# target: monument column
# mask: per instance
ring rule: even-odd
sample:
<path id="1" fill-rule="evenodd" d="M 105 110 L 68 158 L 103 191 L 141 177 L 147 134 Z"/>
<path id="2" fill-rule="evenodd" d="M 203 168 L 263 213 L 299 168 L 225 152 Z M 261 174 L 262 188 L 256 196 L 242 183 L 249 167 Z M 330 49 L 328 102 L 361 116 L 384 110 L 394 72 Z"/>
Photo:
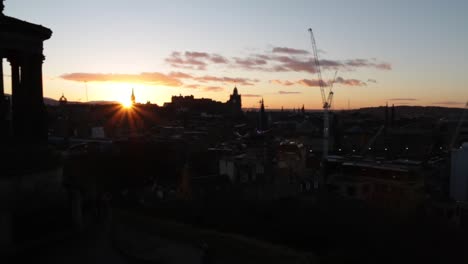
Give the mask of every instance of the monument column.
<path id="1" fill-rule="evenodd" d="M 0 54 L 0 103 L 0 136 L 3 137 L 7 134 L 6 127 L 7 127 L 6 122 L 6 111 L 7 109 L 5 100 L 3 76 L 3 59 Z"/>
<path id="2" fill-rule="evenodd" d="M 0 105 L 3 105 L 4 97 L 4 90 L 3 73 L 3 59 L 4 58 L 0 57 L 0 71 L 1 75 L 0 84 L 0 96 L 1 98 Z"/>
<path id="3" fill-rule="evenodd" d="M 16 137 L 21 137 L 23 133 L 22 115 L 23 116 L 22 106 L 24 97 L 22 91 L 21 83 L 20 68 L 19 61 L 15 58 L 11 58 L 9 59 L 11 66 L 12 93 L 11 99 L 12 105 L 12 112 L 13 132 Z"/>
<path id="4" fill-rule="evenodd" d="M 32 55 L 25 56 L 21 73 L 22 87 L 24 92 L 25 98 L 27 101 L 23 109 L 26 114 L 23 121 L 26 129 L 25 134 L 35 142 L 39 142 L 47 140 L 47 124 L 45 116 L 45 107 L 43 101 L 42 72 L 43 54 L 30 54 Z"/>

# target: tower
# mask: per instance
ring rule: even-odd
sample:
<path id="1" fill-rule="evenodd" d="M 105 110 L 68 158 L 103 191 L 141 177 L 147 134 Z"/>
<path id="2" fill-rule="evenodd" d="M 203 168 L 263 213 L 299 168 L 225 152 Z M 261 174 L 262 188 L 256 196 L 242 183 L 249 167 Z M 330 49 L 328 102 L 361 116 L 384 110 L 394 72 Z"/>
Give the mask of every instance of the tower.
<path id="1" fill-rule="evenodd" d="M 132 87 L 131 101 L 132 105 L 136 104 L 135 103 L 135 99 L 134 90 Z"/>
<path id="2" fill-rule="evenodd" d="M 260 131 L 263 131 L 268 129 L 268 118 L 265 111 L 264 103 L 264 99 L 262 97 L 262 100 L 260 102 L 261 106 L 260 104 L 259 120 L 259 124 L 258 127 Z"/>
<path id="3" fill-rule="evenodd" d="M 66 105 L 67 103 L 67 99 L 62 92 L 62 95 L 59 99 L 59 105 Z"/>
<path id="4" fill-rule="evenodd" d="M 235 115 L 239 115 L 242 111 L 241 104 L 241 96 L 238 92 L 238 90 L 236 86 L 235 85 L 233 92 L 234 93 L 230 95 L 230 98 L 228 102 L 227 101 L 228 106 L 230 109 L 231 114 Z"/>

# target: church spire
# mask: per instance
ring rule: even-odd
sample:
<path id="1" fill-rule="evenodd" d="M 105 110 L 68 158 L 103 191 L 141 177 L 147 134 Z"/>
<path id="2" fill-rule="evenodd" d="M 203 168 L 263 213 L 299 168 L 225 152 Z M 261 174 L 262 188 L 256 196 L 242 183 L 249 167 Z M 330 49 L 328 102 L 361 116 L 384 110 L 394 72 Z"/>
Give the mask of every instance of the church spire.
<path id="1" fill-rule="evenodd" d="M 132 88 L 131 101 L 133 106 L 135 103 L 135 101 L 134 88 Z"/>

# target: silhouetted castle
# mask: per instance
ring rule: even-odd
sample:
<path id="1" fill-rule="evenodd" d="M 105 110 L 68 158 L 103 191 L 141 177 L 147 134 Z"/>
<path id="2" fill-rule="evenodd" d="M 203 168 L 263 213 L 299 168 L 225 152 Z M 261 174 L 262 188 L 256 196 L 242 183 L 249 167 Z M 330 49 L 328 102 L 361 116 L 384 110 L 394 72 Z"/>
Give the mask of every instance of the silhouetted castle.
<path id="1" fill-rule="evenodd" d="M 192 95 L 188 96 L 172 96 L 171 102 L 163 104 L 165 108 L 174 110 L 178 112 L 202 113 L 211 114 L 220 114 L 225 115 L 238 116 L 242 115 L 241 95 L 238 92 L 237 87 L 235 87 L 232 94 L 230 95 L 230 99 L 225 103 L 224 103 L 207 98 L 196 98 Z"/>

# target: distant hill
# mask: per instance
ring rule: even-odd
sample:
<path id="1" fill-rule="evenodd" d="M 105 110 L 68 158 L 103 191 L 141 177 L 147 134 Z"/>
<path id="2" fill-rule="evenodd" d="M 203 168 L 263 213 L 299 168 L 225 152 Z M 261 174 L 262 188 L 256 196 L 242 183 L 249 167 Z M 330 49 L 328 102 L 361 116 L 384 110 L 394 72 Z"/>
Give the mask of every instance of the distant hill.
<path id="1" fill-rule="evenodd" d="M 90 104 L 120 104 L 120 102 L 114 101 L 109 101 L 99 100 L 101 101 L 97 100 L 99 101 L 90 101 L 85 103 Z"/>
<path id="2" fill-rule="evenodd" d="M 395 106 L 395 115 L 397 118 L 401 117 L 405 118 L 418 117 L 425 116 L 433 118 L 440 118 L 455 117 L 461 114 L 464 108 L 455 108 L 432 106 Z M 379 107 L 374 107 L 362 108 L 354 110 L 349 110 L 352 112 L 358 112 L 364 114 L 368 114 L 384 118 L 385 114 L 385 109 L 384 105 Z M 391 108 L 389 105 L 388 111 L 389 117 L 391 113 Z"/>
<path id="3" fill-rule="evenodd" d="M 59 104 L 60 103 L 56 100 L 51 98 L 45 97 L 43 99 L 45 105 L 55 106 Z"/>
<path id="4" fill-rule="evenodd" d="M 120 102 L 114 101 L 109 101 L 100 100 L 96 101 L 82 102 L 69 101 L 69 103 L 73 103 L 75 104 L 79 103 L 94 104 L 117 104 Z M 45 97 L 43 99 L 45 105 L 52 106 L 57 106 L 59 103 L 59 101 L 55 99 L 51 98 Z M 5 97 L 11 99 L 11 95 L 9 94 L 5 94 Z"/>

